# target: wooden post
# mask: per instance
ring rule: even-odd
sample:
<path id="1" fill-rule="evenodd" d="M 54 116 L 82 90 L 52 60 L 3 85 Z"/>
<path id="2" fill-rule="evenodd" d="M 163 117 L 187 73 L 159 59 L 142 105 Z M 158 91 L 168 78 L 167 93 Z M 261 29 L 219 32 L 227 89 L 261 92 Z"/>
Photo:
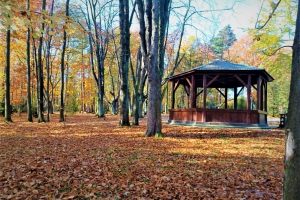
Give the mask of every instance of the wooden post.
<path id="1" fill-rule="evenodd" d="M 237 109 L 237 87 L 235 87 L 234 90 L 234 109 Z"/>
<path id="2" fill-rule="evenodd" d="M 189 86 L 185 86 L 187 87 L 186 91 L 187 97 L 187 104 L 186 108 L 190 108 L 191 106 L 190 102 L 191 104 L 191 98 L 190 100 L 191 96 L 191 87 Z"/>
<path id="3" fill-rule="evenodd" d="M 203 108 L 206 109 L 206 101 L 207 91 L 207 87 L 206 82 L 207 84 L 207 79 L 206 75 L 203 75 Z"/>
<path id="4" fill-rule="evenodd" d="M 260 104 L 261 102 L 260 106 L 261 110 L 264 110 L 264 106 L 263 101 L 264 103 L 264 79 L 261 80 L 260 91 Z"/>
<path id="5" fill-rule="evenodd" d="M 267 110 L 267 81 L 263 81 L 265 82 L 265 91 L 264 89 L 265 97 L 265 110 L 267 113 L 268 108 Z"/>
<path id="6" fill-rule="evenodd" d="M 228 88 L 225 88 L 225 109 L 229 108 L 228 107 L 228 101 L 227 103 L 228 98 L 227 100 L 228 94 Z"/>
<path id="7" fill-rule="evenodd" d="M 250 96 L 251 98 L 251 76 L 249 73 L 248 77 L 247 90 L 247 123 L 250 124 L 250 115 L 251 105 L 251 101 Z"/>
<path id="8" fill-rule="evenodd" d="M 191 95 L 191 108 L 196 108 L 196 89 L 197 91 L 196 84 L 195 75 L 192 75 L 192 80 Z"/>
<path id="9" fill-rule="evenodd" d="M 262 110 L 261 105 L 262 105 L 262 101 L 261 88 L 261 84 L 262 78 L 261 80 L 261 76 L 260 74 L 257 80 L 257 110 Z"/>
<path id="10" fill-rule="evenodd" d="M 175 104 L 174 100 L 175 92 L 175 81 L 172 81 L 172 87 L 171 100 L 171 109 L 174 109 L 174 104 Z"/>
<path id="11" fill-rule="evenodd" d="M 207 88 L 207 79 L 206 75 L 203 75 L 203 122 L 206 122 L 206 104 Z"/>
<path id="12" fill-rule="evenodd" d="M 251 98 L 250 100 L 251 94 L 251 76 L 249 73 L 248 77 L 247 92 L 247 110 L 251 110 Z"/>

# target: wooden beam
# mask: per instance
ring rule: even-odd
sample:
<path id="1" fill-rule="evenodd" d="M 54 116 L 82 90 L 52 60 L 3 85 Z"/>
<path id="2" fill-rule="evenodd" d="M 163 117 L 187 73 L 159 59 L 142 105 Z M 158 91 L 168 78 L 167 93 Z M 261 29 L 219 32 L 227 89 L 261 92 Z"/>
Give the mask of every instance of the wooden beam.
<path id="1" fill-rule="evenodd" d="M 252 85 L 252 87 L 256 90 L 257 90 L 257 86 L 256 88 L 255 85 Z"/>
<path id="2" fill-rule="evenodd" d="M 247 87 L 247 85 L 239 76 L 235 75 L 234 75 L 243 85 Z"/>
<path id="3" fill-rule="evenodd" d="M 251 94 L 251 75 L 248 75 L 248 79 L 247 90 L 247 110 L 251 110 L 251 98 L 250 100 Z"/>
<path id="4" fill-rule="evenodd" d="M 264 89 L 265 97 L 265 107 L 264 111 L 268 112 L 266 111 L 268 110 L 267 107 L 267 81 L 263 81 L 265 82 L 265 91 Z"/>
<path id="5" fill-rule="evenodd" d="M 203 122 L 206 122 L 206 102 L 207 90 L 207 86 L 206 82 L 207 84 L 207 79 L 206 75 L 203 75 Z"/>
<path id="6" fill-rule="evenodd" d="M 198 96 L 203 92 L 203 88 L 199 93 L 198 92 L 196 96 Z"/>
<path id="7" fill-rule="evenodd" d="M 186 104 L 186 108 L 190 108 L 190 96 L 188 94 L 186 98 L 187 103 Z"/>
<path id="8" fill-rule="evenodd" d="M 234 109 L 237 109 L 237 98 L 238 96 L 237 91 L 237 87 L 235 87 L 234 90 Z"/>
<path id="9" fill-rule="evenodd" d="M 242 87 L 237 94 L 238 97 L 239 95 L 244 88 L 245 87 Z"/>
<path id="10" fill-rule="evenodd" d="M 210 87 L 208 86 L 213 83 L 219 76 L 220 75 L 216 75 L 206 86 L 206 87 Z"/>
<path id="11" fill-rule="evenodd" d="M 185 91 L 188 96 L 190 95 L 190 90 L 191 89 L 187 88 L 186 84 L 184 87 Z"/>
<path id="12" fill-rule="evenodd" d="M 225 100 L 225 109 L 229 108 L 228 107 L 228 101 L 227 103 L 228 97 L 227 99 L 228 93 L 228 88 L 225 88 L 225 96 L 224 94 Z"/>
<path id="13" fill-rule="evenodd" d="M 188 86 L 184 85 L 184 88 L 187 95 L 187 101 L 186 108 L 187 108 L 191 107 L 189 106 L 190 102 L 190 88 Z"/>
<path id="14" fill-rule="evenodd" d="M 224 97 L 225 97 L 225 94 L 220 90 L 218 89 L 220 88 L 214 88 L 218 91 L 219 91 L 220 94 Z"/>
<path id="15" fill-rule="evenodd" d="M 248 74 L 248 78 L 247 91 L 247 123 L 250 124 L 251 122 L 250 118 L 251 102 L 251 97 L 250 99 L 251 95 L 251 76 L 252 75 Z"/>
<path id="16" fill-rule="evenodd" d="M 207 83 L 206 85 L 207 80 L 207 76 L 205 75 L 203 75 L 203 108 L 206 109 L 206 103 L 207 89 Z"/>
<path id="17" fill-rule="evenodd" d="M 191 108 L 196 108 L 196 89 L 197 91 L 196 84 L 195 75 L 193 75 L 192 78 L 191 94 Z"/>
<path id="18" fill-rule="evenodd" d="M 179 85 L 179 80 L 178 79 L 175 85 L 174 88 L 175 92 L 176 91 Z"/>
<path id="19" fill-rule="evenodd" d="M 261 87 L 261 82 L 262 80 L 260 74 L 257 80 L 257 108 L 258 110 L 262 110 L 261 108 L 262 102 Z"/>
<path id="20" fill-rule="evenodd" d="M 172 90 L 171 95 L 171 109 L 174 109 L 174 104 L 175 104 L 174 100 L 176 99 L 174 99 L 175 93 L 175 81 L 172 81 L 172 88 L 171 92 Z"/>
<path id="21" fill-rule="evenodd" d="M 186 80 L 188 83 L 190 87 L 192 87 L 192 83 L 190 82 L 189 78 L 186 78 Z"/>

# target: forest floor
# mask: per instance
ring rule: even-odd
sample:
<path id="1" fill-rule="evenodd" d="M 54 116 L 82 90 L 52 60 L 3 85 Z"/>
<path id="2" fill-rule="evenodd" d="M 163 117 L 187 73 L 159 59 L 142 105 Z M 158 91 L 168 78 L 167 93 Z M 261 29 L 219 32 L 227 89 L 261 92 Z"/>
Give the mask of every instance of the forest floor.
<path id="1" fill-rule="evenodd" d="M 4 118 L 0 116 L 0 199 L 282 199 L 283 179 L 284 131 L 279 129 L 264 130 L 254 129 L 214 129 L 208 128 L 168 125 L 163 121 L 163 138 L 145 138 L 146 120 L 142 118 L 140 126 L 118 127 L 118 116 L 107 115 L 105 119 L 99 119 L 90 114 L 84 114 L 68 115 L 66 123 L 59 123 L 57 114 L 51 115 L 51 123 L 37 123 L 37 119 L 32 123 L 26 122 L 26 114 L 19 115 L 12 115 L 13 123 L 3 123 Z"/>

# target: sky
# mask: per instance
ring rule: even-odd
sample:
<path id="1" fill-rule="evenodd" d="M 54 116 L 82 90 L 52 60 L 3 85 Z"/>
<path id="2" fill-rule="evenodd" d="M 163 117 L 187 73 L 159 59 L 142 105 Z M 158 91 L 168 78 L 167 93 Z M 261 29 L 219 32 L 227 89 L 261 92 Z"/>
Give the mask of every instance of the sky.
<path id="1" fill-rule="evenodd" d="M 262 0 L 205 0 L 194 0 L 195 6 L 200 10 L 211 10 L 212 8 L 207 5 L 213 5 L 213 9 L 221 9 L 226 7 L 226 6 L 230 7 L 234 1 L 239 1 L 234 5 L 233 10 L 223 11 L 221 15 L 217 18 L 218 22 L 217 27 L 208 21 L 212 19 L 211 15 L 211 11 L 204 14 L 207 19 L 203 18 L 192 19 L 192 26 L 185 26 L 185 37 L 192 36 L 199 38 L 202 42 L 206 43 L 210 41 L 212 37 L 217 35 L 221 29 L 228 25 L 230 25 L 237 39 L 239 39 L 247 34 L 247 29 L 251 28 L 255 28 L 255 23 L 262 5 Z M 170 24 L 174 24 L 169 27 L 169 33 L 178 28 L 177 23 L 178 25 L 178 19 L 174 19 L 170 18 Z M 135 19 L 132 26 L 133 30 L 140 29 L 137 20 Z M 270 5 L 265 0 L 264 8 L 270 8 Z M 185 9 L 182 9 L 181 20 L 182 20 Z M 184 0 L 175 0 L 172 2 L 184 2 Z M 221 12 L 215 12 L 214 15 L 219 15 L 217 14 Z M 200 30 L 196 31 L 194 27 L 196 27 Z M 176 12 L 180 12 L 179 8 Z M 176 7 L 176 4 L 172 6 Z"/>
<path id="2" fill-rule="evenodd" d="M 237 0 L 240 1 L 234 4 L 233 10 L 223 11 L 209 12 L 203 12 L 203 17 L 197 18 L 193 18 L 191 23 L 194 26 L 186 26 L 185 35 L 194 35 L 205 43 L 209 41 L 212 37 L 217 35 L 219 31 L 225 27 L 225 26 L 230 25 L 237 39 L 241 38 L 243 36 L 247 33 L 246 29 L 255 27 L 255 22 L 257 18 L 261 5 L 261 0 Z M 197 0 L 193 1 L 196 2 L 193 6 L 197 7 L 200 10 L 210 10 L 214 9 L 218 10 L 223 9 L 227 7 L 231 7 L 236 0 L 216 0 L 202 1 Z M 211 19 L 218 23 L 218 26 L 210 22 Z M 194 27 L 198 27 L 199 31 L 196 31 Z M 172 19 L 170 17 L 170 23 L 172 23 Z M 176 24 L 176 18 L 173 23 Z M 185 13 L 181 13 L 182 15 Z"/>
<path id="3" fill-rule="evenodd" d="M 249 28 L 254 28 L 257 17 L 261 6 L 261 2 L 257 0 L 246 0 L 242 3 L 237 3 L 234 8 L 234 12 L 232 13 L 228 12 L 228 14 L 225 14 L 225 20 L 222 21 L 222 27 L 226 26 L 226 25 L 230 24 L 237 38 L 239 38 L 245 35 L 247 33 L 242 29 Z"/>

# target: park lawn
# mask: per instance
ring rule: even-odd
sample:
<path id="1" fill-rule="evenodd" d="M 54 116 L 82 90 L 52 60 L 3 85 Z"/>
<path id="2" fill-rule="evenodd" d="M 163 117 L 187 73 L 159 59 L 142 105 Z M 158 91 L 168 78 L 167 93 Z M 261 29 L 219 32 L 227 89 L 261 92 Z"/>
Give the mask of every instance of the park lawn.
<path id="1" fill-rule="evenodd" d="M 13 123 L 4 123 L 4 118 L 0 116 L 0 199 L 282 199 L 283 179 L 284 131 L 280 130 L 216 129 L 167 125 L 165 120 L 163 124 L 163 138 L 145 138 L 146 120 L 141 118 L 140 126 L 118 127 L 118 116 L 107 115 L 105 119 L 97 119 L 92 114 L 68 115 L 66 123 L 59 123 L 57 114 L 51 115 L 51 122 L 38 124 L 36 118 L 34 123 L 26 122 L 26 114 L 19 115 L 12 115 Z"/>

